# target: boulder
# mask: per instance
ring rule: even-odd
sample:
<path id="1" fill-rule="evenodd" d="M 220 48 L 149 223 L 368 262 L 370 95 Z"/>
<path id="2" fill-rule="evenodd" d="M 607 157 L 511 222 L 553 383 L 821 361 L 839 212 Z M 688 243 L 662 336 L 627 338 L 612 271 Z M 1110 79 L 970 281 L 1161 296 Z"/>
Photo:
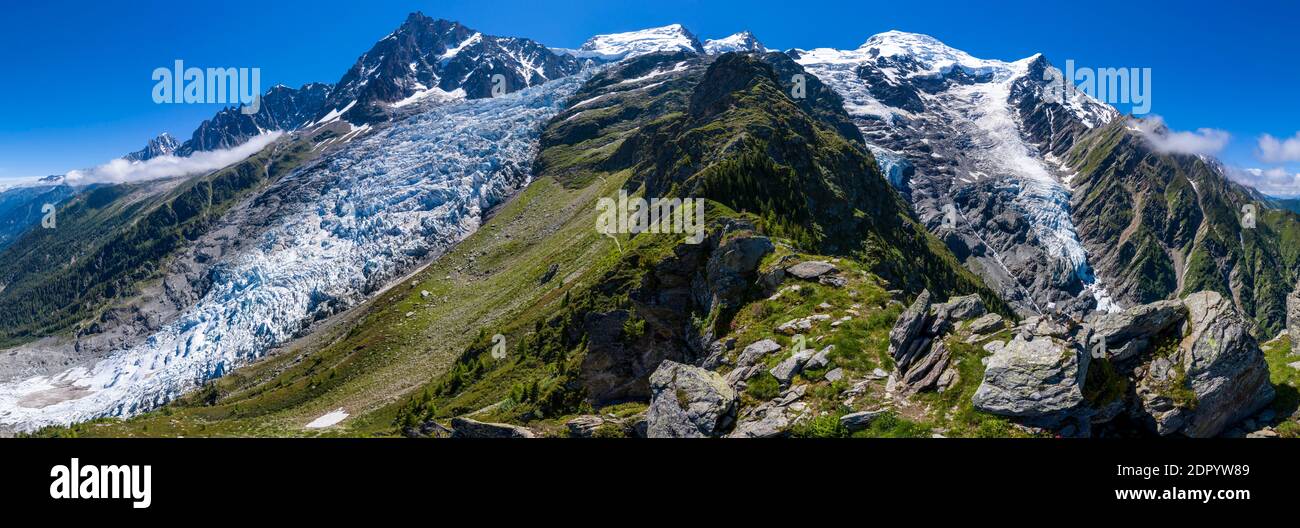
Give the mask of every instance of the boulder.
<path id="1" fill-rule="evenodd" d="M 735 347 L 736 338 L 729 337 L 724 339 L 717 340 L 710 344 L 707 350 L 707 356 L 700 364 L 701 367 L 709 370 L 715 370 L 727 362 L 725 355 Z"/>
<path id="2" fill-rule="evenodd" d="M 834 350 L 834 345 L 829 345 L 824 348 L 812 356 L 804 367 L 806 369 L 820 369 L 829 366 L 829 353 Z"/>
<path id="3" fill-rule="evenodd" d="M 955 322 L 970 319 L 984 315 L 986 311 L 984 304 L 978 295 L 970 295 L 950 298 L 947 302 L 930 307 L 930 313 L 934 320 L 929 331 L 935 335 L 941 335 L 947 332 Z"/>
<path id="4" fill-rule="evenodd" d="M 841 425 L 850 431 L 856 431 L 864 429 L 870 426 L 874 419 L 885 412 L 884 410 L 875 410 L 873 411 L 865 411 L 848 414 L 841 417 L 839 421 Z"/>
<path id="5" fill-rule="evenodd" d="M 508 424 L 483 422 L 461 417 L 456 417 L 451 420 L 452 438 L 486 438 L 490 439 L 501 438 L 532 438 L 536 436 L 533 432 L 523 427 Z"/>
<path id="6" fill-rule="evenodd" d="M 899 379 L 909 392 L 913 393 L 935 388 L 938 380 L 943 373 L 949 366 L 950 352 L 942 341 L 937 341 L 929 353 L 924 355 L 910 366 Z"/>
<path id="7" fill-rule="evenodd" d="M 1241 317 L 1230 300 L 1215 292 L 1199 292 L 1184 299 L 1189 330 L 1176 351 L 1168 357 L 1155 357 L 1138 380 L 1137 392 L 1142 408 L 1151 419 L 1158 433 L 1164 435 L 1179 433 L 1189 437 L 1210 437 L 1218 435 L 1228 426 L 1252 415 L 1272 401 L 1274 390 L 1269 380 L 1269 369 L 1259 345 L 1249 332 L 1250 324 Z"/>
<path id="8" fill-rule="evenodd" d="M 988 334 L 1000 330 L 1004 327 L 1004 320 L 1001 315 L 994 313 L 989 313 L 971 322 L 968 326 L 969 331 L 974 335 Z"/>
<path id="9" fill-rule="evenodd" d="M 838 367 L 829 371 L 824 374 L 824 379 L 829 382 L 833 383 L 840 380 L 844 378 L 844 373 L 843 369 Z"/>
<path id="10" fill-rule="evenodd" d="M 771 374 L 779 381 L 782 386 L 788 385 L 798 373 L 802 371 L 807 362 L 817 353 L 811 349 L 805 349 L 794 353 L 771 370 Z"/>
<path id="11" fill-rule="evenodd" d="M 824 314 L 814 314 L 809 316 L 789 321 L 777 327 L 777 331 L 787 335 L 792 335 L 809 332 L 815 323 L 822 321 L 829 320 L 831 316 Z"/>
<path id="12" fill-rule="evenodd" d="M 786 269 L 786 272 L 800 279 L 807 280 L 813 280 L 830 273 L 836 272 L 837 268 L 833 264 L 823 261 L 805 261 L 797 264 Z"/>
<path id="13" fill-rule="evenodd" d="M 721 436 L 733 422 L 737 406 L 737 394 L 718 374 L 704 369 L 664 360 L 650 377 L 651 399 L 647 415 L 647 435 L 651 438 L 676 438 Z"/>
<path id="14" fill-rule="evenodd" d="M 772 353 L 778 351 L 783 347 L 772 339 L 764 339 L 746 346 L 741 352 L 736 361 L 737 368 L 748 367 L 760 363 L 761 359 Z"/>
<path id="15" fill-rule="evenodd" d="M 1058 423 L 1076 411 L 1084 401 L 1083 387 L 1090 356 L 1086 351 L 1074 343 L 1047 336 L 1036 336 L 1029 342 L 1018 336 L 994 353 L 989 359 L 983 380 L 973 397 L 974 406 L 980 410 L 1000 415 L 1025 418 L 1038 423 L 1049 424 Z"/>

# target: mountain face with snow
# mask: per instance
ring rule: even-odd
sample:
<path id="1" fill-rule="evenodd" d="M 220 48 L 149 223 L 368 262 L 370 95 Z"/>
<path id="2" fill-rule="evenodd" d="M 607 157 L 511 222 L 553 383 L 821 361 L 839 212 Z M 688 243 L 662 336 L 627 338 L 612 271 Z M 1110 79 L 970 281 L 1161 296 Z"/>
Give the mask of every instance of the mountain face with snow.
<path id="1" fill-rule="evenodd" d="M 182 145 L 168 133 L 164 133 L 150 140 L 143 149 L 128 154 L 123 158 L 129 161 L 143 161 L 162 156 L 175 154 Z"/>
<path id="2" fill-rule="evenodd" d="M 714 55 L 731 52 L 752 52 L 765 53 L 769 51 L 750 31 L 744 31 L 721 39 L 711 40 L 706 40 L 703 45 L 705 52 L 709 54 Z"/>
<path id="3" fill-rule="evenodd" d="M 686 52 L 700 54 L 706 54 L 704 47 L 694 35 L 679 23 L 666 26 L 629 32 L 594 36 L 576 50 L 569 51 L 572 55 L 585 58 L 596 58 L 604 60 L 619 60 L 657 52 Z"/>
<path id="4" fill-rule="evenodd" d="M 429 18 L 418 12 L 411 14 L 397 30 L 378 42 L 356 62 L 337 83 L 317 118 L 325 118 L 331 111 L 356 124 L 372 123 L 385 118 L 392 106 L 401 106 L 425 97 L 477 99 L 491 97 L 496 93 L 509 93 L 575 73 L 582 67 L 574 57 L 558 54 L 530 39 L 486 35 L 453 21 Z M 505 83 L 497 87 L 494 80 Z"/>
<path id="5" fill-rule="evenodd" d="M 893 31 L 874 36 L 856 50 L 815 49 L 790 51 L 791 57 L 838 91 L 889 179 L 909 197 L 917 214 L 963 261 L 1023 314 L 1040 313 L 1052 306 L 1076 305 L 1081 311 L 1110 301 L 1097 283 L 1071 217 L 1065 171 L 1054 159 L 1051 148 L 1068 149 L 1069 138 L 1050 135 L 1053 130 L 1082 131 L 1107 123 L 1118 115 L 1112 108 L 1082 96 L 1070 102 L 1049 101 L 1047 86 L 1060 77 L 1040 55 L 1012 62 L 978 59 L 927 36 Z"/>
<path id="6" fill-rule="evenodd" d="M 244 143 L 250 139 L 268 131 L 293 131 L 309 124 L 312 118 L 321 110 L 332 87 L 324 83 L 309 83 L 299 88 L 293 88 L 282 85 L 273 86 L 261 96 L 260 107 L 255 114 L 244 114 L 239 107 L 231 107 L 221 110 L 212 118 L 201 123 L 188 141 L 174 151 L 178 156 L 186 156 L 197 152 L 231 148 Z"/>

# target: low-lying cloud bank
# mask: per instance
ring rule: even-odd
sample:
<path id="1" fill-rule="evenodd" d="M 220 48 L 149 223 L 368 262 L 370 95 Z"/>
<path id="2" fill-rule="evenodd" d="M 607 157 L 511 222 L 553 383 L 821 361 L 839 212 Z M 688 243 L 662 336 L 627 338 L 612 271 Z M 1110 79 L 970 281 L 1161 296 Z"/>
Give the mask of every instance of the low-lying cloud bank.
<path id="1" fill-rule="evenodd" d="M 1254 188 L 1265 195 L 1288 198 L 1300 196 L 1300 174 L 1282 167 L 1276 167 L 1268 169 L 1252 168 L 1232 168 L 1227 171 L 1228 177 L 1234 181 Z"/>
<path id="2" fill-rule="evenodd" d="M 171 155 L 162 156 L 143 161 L 130 161 L 119 158 L 89 170 L 73 170 L 64 175 L 64 182 L 75 186 L 99 183 L 118 183 L 137 182 L 203 173 L 222 168 L 241 161 L 258 152 L 282 136 L 284 132 L 276 131 L 259 135 L 240 145 L 228 149 L 198 152 L 186 157 L 179 157 Z"/>
<path id="3" fill-rule="evenodd" d="M 1200 155 L 1215 155 L 1224 149 L 1231 140 L 1231 135 L 1226 131 L 1208 128 L 1200 128 L 1194 132 L 1169 130 L 1160 116 L 1153 116 L 1138 121 L 1137 127 L 1154 149 L 1162 153 L 1170 153 Z"/>

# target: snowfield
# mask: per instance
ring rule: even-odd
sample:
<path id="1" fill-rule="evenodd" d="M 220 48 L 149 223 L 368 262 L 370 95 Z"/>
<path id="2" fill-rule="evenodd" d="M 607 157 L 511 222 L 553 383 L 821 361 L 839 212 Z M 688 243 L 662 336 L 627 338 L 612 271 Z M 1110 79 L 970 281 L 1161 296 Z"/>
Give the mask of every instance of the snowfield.
<path id="1" fill-rule="evenodd" d="M 130 416 L 152 409 L 262 356 L 271 348 L 289 341 L 316 317 L 353 306 L 424 260 L 438 255 L 479 228 L 483 212 L 526 184 L 540 129 L 590 75 L 578 74 L 497 98 L 462 101 L 429 101 L 421 113 L 357 139 L 312 168 L 287 177 L 310 182 L 299 187 L 316 194 L 293 201 L 280 223 L 268 230 L 245 252 L 216 266 L 212 289 L 194 306 L 139 345 L 118 352 L 87 368 L 74 368 L 58 374 L 0 383 L 0 424 L 23 431 L 106 416 Z M 343 419 L 344 415 L 324 416 L 316 425 Z"/>

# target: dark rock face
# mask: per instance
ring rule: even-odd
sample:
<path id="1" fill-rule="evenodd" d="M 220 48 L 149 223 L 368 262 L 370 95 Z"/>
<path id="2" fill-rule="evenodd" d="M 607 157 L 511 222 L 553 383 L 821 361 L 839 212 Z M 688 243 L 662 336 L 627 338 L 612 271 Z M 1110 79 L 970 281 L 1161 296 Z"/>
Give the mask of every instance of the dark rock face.
<path id="1" fill-rule="evenodd" d="M 603 314 L 587 314 L 584 330 L 589 337 L 588 351 L 582 366 L 584 385 L 590 398 L 596 402 L 648 397 L 649 393 L 648 376 L 664 359 L 693 364 L 706 357 L 714 340 L 711 329 L 705 329 L 703 336 L 697 332 L 692 323 L 693 314 L 719 313 L 724 319 L 747 299 L 757 280 L 757 268 L 762 258 L 775 248 L 767 237 L 734 234 L 752 229 L 752 225 L 734 224 L 730 228 L 711 234 L 700 244 L 681 243 L 675 248 L 674 255 L 659 262 L 630 296 L 635 310 L 621 310 Z M 637 317 L 645 321 L 644 335 L 634 340 L 624 340 L 623 325 L 633 317 Z M 733 233 L 725 240 L 720 240 L 722 232 Z"/>
<path id="2" fill-rule="evenodd" d="M 187 156 L 196 152 L 230 148 L 241 144 L 265 131 L 292 131 L 310 123 L 323 106 L 332 86 L 322 83 L 310 83 L 296 89 L 277 84 L 262 95 L 259 111 L 253 115 L 245 114 L 237 107 L 223 109 L 212 118 L 201 123 L 191 138 L 175 151 L 178 156 Z"/>
<path id="3" fill-rule="evenodd" d="M 436 88 L 446 92 L 464 90 L 465 97 L 472 99 L 493 97 L 493 76 L 502 75 L 504 94 L 575 73 L 582 67 L 573 56 L 558 55 L 543 45 L 529 39 L 485 35 L 453 21 L 429 18 L 418 12 L 410 15 L 396 31 L 378 42 L 341 78 L 317 114 L 318 118 L 333 110 L 341 111 L 351 103 L 357 103 L 343 114 L 342 118 L 357 124 L 384 120 L 388 112 L 385 104 L 401 100 L 427 89 Z"/>

